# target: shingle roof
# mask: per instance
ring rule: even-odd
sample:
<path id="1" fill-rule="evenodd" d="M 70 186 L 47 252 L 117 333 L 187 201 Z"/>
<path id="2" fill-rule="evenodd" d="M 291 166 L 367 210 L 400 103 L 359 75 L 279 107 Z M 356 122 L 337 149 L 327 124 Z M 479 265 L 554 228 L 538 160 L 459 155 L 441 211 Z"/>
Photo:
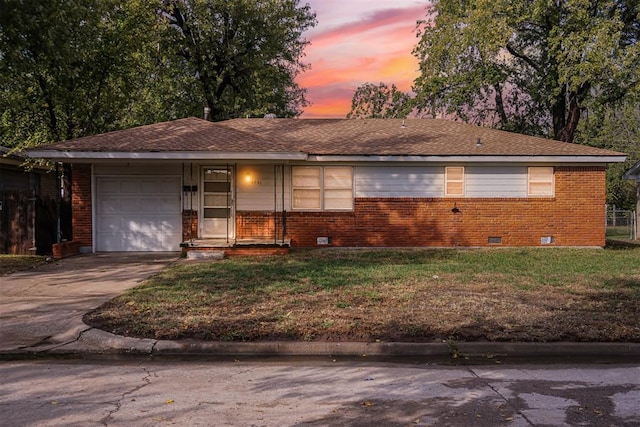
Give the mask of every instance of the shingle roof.
<path id="1" fill-rule="evenodd" d="M 0 147 L 0 158 L 6 158 L 8 159 L 24 161 L 26 158 L 22 153 L 18 152 L 11 152 L 11 149 L 7 147 L 1 146 Z"/>
<path id="2" fill-rule="evenodd" d="M 164 122 L 75 139 L 48 145 L 36 148 L 40 150 L 98 152 L 196 152 L 200 151 L 245 152 L 275 152 L 290 151 L 288 147 L 264 139 L 235 129 L 201 119 L 191 117 L 172 121 Z"/>
<path id="3" fill-rule="evenodd" d="M 187 118 L 178 120 L 149 125 L 82 138 L 39 147 L 37 151 L 92 152 L 215 152 L 290 153 L 303 152 L 311 155 L 388 156 L 622 156 L 622 153 L 581 145 L 528 136 L 439 119 L 256 119 L 236 119 L 214 123 L 196 118 Z"/>
<path id="4" fill-rule="evenodd" d="M 437 156 L 460 155 L 482 155 L 531 156 L 542 155 L 583 156 L 622 155 L 618 153 L 587 146 L 534 137 L 439 119 L 356 119 L 352 120 L 338 119 L 235 119 L 219 123 L 224 126 L 269 139 L 278 139 L 306 153 L 320 155 L 432 155 Z"/>

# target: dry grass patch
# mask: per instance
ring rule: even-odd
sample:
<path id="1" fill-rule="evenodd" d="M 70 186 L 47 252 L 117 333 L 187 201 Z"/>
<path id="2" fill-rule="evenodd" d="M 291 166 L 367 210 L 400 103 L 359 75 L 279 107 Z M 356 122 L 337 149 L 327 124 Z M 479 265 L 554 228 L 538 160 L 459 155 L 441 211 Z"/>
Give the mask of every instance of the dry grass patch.
<path id="1" fill-rule="evenodd" d="M 19 255 L 8 255 L 2 254 L 0 257 L 0 276 L 9 274 L 18 271 L 31 269 L 45 263 L 46 257 L 41 256 Z"/>
<path id="2" fill-rule="evenodd" d="M 247 340 L 418 341 L 462 340 L 467 341 L 640 341 L 640 249 L 599 250 L 595 249 L 503 249 L 499 250 L 416 250 L 300 251 L 281 257 L 232 259 L 202 264 L 184 264 L 171 267 L 145 284 L 117 298 L 84 318 L 87 323 L 118 334 L 163 339 Z"/>

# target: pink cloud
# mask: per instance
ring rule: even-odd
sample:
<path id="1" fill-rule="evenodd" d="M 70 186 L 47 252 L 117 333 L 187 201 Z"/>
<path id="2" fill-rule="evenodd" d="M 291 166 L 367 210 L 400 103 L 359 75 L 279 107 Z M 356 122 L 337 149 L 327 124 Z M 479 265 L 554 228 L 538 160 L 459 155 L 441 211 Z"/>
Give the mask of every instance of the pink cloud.
<path id="1" fill-rule="evenodd" d="M 320 48 L 327 44 L 331 45 L 342 42 L 350 36 L 359 35 L 369 32 L 380 33 L 380 29 L 383 27 L 400 25 L 406 28 L 415 28 L 417 20 L 423 18 L 427 9 L 423 6 L 406 9 L 391 9 L 375 12 L 367 16 L 359 22 L 346 24 L 340 26 L 326 31 L 317 33 L 312 36 L 312 45 Z"/>
<path id="2" fill-rule="evenodd" d="M 418 63 L 411 53 L 417 42 L 415 30 L 417 21 L 425 17 L 427 12 L 427 3 L 416 5 L 414 1 L 410 7 L 394 8 L 362 13 L 360 19 L 356 16 L 348 23 L 340 22 L 336 25 L 327 24 L 327 30 L 322 30 L 322 21 L 321 16 L 317 32 L 308 35 L 312 43 L 306 51 L 306 61 L 310 63 L 312 68 L 299 76 L 297 80 L 300 85 L 308 90 L 307 98 L 314 104 L 306 108 L 303 117 L 344 117 L 350 109 L 351 99 L 358 86 L 367 82 L 395 84 L 402 90 L 409 90 L 414 79 L 417 75 Z M 365 3 L 360 6 L 365 11 L 371 10 Z"/>

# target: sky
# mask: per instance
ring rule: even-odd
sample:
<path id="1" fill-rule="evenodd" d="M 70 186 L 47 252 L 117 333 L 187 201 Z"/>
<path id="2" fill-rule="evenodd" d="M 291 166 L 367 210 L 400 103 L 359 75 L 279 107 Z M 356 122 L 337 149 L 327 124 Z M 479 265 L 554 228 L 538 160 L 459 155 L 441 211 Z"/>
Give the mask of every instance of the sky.
<path id="1" fill-rule="evenodd" d="M 390 0 L 386 1 L 358 0 L 306 0 L 317 15 L 318 25 L 303 35 L 312 43 L 306 48 L 304 62 L 311 64 L 311 69 L 298 76 L 297 81 L 300 86 L 307 89 L 307 99 L 313 104 L 304 109 L 303 118 L 344 118 L 350 110 L 352 96 L 358 86 L 368 82 L 394 84 L 401 90 L 408 91 L 417 73 L 418 63 L 411 53 L 418 41 L 416 34 L 416 22 L 426 16 L 428 0 Z"/>

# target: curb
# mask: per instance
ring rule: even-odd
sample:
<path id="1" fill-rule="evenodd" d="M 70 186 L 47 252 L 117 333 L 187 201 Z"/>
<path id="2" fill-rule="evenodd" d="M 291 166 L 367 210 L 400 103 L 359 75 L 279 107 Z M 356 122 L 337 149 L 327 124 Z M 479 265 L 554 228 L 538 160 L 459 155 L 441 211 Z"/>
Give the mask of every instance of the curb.
<path id="1" fill-rule="evenodd" d="M 421 357 L 462 359 L 477 358 L 490 359 L 498 357 L 519 358 L 569 358 L 573 360 L 583 358 L 605 358 L 609 360 L 622 359 L 640 360 L 640 343 L 603 342 L 589 343 L 564 342 L 542 343 L 507 342 L 438 342 L 424 343 L 402 342 L 338 342 L 308 341 L 219 342 L 186 340 L 176 341 L 133 338 L 115 335 L 99 329 L 88 328 L 73 341 L 47 348 L 38 348 L 34 347 L 0 352 L 2 358 L 13 357 L 59 355 L 131 355 L 160 356 L 285 357 L 391 357 L 395 358 L 408 357 Z"/>

